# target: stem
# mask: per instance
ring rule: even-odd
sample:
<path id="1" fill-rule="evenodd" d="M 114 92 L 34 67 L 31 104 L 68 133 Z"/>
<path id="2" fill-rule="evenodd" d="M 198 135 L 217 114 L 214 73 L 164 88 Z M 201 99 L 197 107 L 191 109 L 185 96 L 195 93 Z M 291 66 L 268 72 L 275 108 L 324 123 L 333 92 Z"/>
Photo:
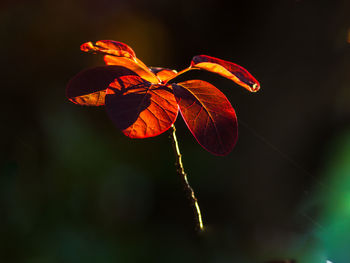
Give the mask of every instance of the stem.
<path id="1" fill-rule="evenodd" d="M 178 175 L 180 175 L 185 190 L 188 195 L 189 200 L 190 198 L 191 204 L 196 218 L 197 224 L 197 225 L 200 231 L 203 231 L 204 229 L 202 218 L 199 205 L 193 189 L 192 188 L 189 184 L 187 177 L 187 174 L 185 173 L 182 161 L 182 156 L 180 152 L 176 135 L 176 129 L 174 123 L 171 127 L 170 132 L 170 136 L 169 136 L 172 142 L 172 146 L 175 154 L 176 159 L 175 166 L 176 166 Z"/>
<path id="2" fill-rule="evenodd" d="M 200 70 L 199 68 L 195 68 L 190 66 L 190 67 L 184 69 L 179 72 L 174 76 L 167 80 L 164 84 L 164 85 L 168 83 L 175 78 L 184 73 L 191 70 Z"/>

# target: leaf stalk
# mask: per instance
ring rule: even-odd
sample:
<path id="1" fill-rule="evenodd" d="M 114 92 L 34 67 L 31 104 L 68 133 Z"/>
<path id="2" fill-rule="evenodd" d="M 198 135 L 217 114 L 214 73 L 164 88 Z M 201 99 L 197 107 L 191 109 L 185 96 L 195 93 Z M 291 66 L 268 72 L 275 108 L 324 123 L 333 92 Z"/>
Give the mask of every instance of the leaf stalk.
<path id="1" fill-rule="evenodd" d="M 203 222 L 199 205 L 193 189 L 190 185 L 187 178 L 187 174 L 185 173 L 182 161 L 182 156 L 180 152 L 178 143 L 176 135 L 176 129 L 174 124 L 173 123 L 170 129 L 170 137 L 175 155 L 176 160 L 175 164 L 177 173 L 180 177 L 181 179 L 186 193 L 191 202 L 191 205 L 193 209 L 197 223 L 197 226 L 200 232 L 204 230 Z"/>
<path id="2" fill-rule="evenodd" d="M 199 70 L 201 69 L 197 68 L 191 66 L 189 67 L 184 69 L 179 72 L 174 76 L 166 80 L 167 81 L 163 84 L 165 85 L 177 77 L 191 70 Z"/>

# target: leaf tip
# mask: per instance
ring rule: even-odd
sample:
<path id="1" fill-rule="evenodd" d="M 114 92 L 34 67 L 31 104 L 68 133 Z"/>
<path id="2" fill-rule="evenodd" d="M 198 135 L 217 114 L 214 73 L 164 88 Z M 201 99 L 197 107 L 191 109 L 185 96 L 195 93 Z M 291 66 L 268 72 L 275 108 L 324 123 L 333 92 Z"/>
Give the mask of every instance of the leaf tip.
<path id="1" fill-rule="evenodd" d="M 95 48 L 92 42 L 85 42 L 87 43 L 83 43 L 80 47 L 81 51 L 86 52 L 90 52 L 95 50 Z"/>
<path id="2" fill-rule="evenodd" d="M 249 91 L 253 92 L 256 92 L 260 90 L 260 84 L 259 83 L 255 83 L 251 86 L 251 90 Z"/>

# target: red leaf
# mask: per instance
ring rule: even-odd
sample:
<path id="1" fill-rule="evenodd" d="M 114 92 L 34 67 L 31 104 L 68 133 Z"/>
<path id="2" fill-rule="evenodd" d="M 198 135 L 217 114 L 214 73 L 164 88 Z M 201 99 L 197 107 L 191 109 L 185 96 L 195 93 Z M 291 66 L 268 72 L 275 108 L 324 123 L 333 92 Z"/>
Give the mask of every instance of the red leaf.
<path id="1" fill-rule="evenodd" d="M 87 106 L 99 106 L 104 105 L 105 101 L 105 96 L 106 90 L 113 81 L 119 76 L 131 75 L 135 75 L 137 74 L 123 67 L 117 66 L 103 66 L 82 71 L 73 77 L 69 82 L 67 86 L 66 93 L 68 99 L 74 103 Z"/>
<path id="2" fill-rule="evenodd" d="M 118 128 L 127 136 L 131 138 L 144 138 L 156 136 L 168 130 L 175 121 L 178 113 L 178 106 L 172 91 L 169 87 L 163 85 L 153 84 L 137 76 L 122 76 L 112 83 L 107 90 L 106 101 L 106 109 L 108 114 Z"/>
<path id="3" fill-rule="evenodd" d="M 232 81 L 252 92 L 257 92 L 260 88 L 260 84 L 247 70 L 240 66 L 231 62 L 223 60 L 217 58 L 204 55 L 194 56 L 191 63 L 192 67 L 206 70 L 215 73 L 232 80 Z"/>
<path id="4" fill-rule="evenodd" d="M 94 45 L 92 42 L 87 42 L 81 45 L 81 50 L 85 52 L 98 52 L 122 57 L 135 58 L 136 56 L 135 52 L 132 49 L 132 48 L 125 44 L 124 43 L 110 40 L 99 40 L 101 41 L 97 41 Z"/>
<path id="5" fill-rule="evenodd" d="M 146 80 L 152 83 L 160 83 L 160 81 L 155 74 L 153 74 L 149 68 L 143 64 L 140 60 L 136 58 L 134 60 L 127 58 L 123 57 L 119 57 L 108 55 L 104 55 L 104 60 L 107 65 L 116 65 L 125 67 L 135 72 L 141 77 Z"/>
<path id="6" fill-rule="evenodd" d="M 207 150 L 217 155 L 227 155 L 233 148 L 236 143 L 238 137 L 237 124 L 237 120 L 235 112 L 230 103 L 222 92 L 209 83 L 201 80 L 191 80 L 172 85 L 175 97 L 179 105 L 181 113 L 184 119 L 186 124 L 198 142 Z"/>
<path id="7" fill-rule="evenodd" d="M 160 81 L 142 61 L 137 58 L 135 52 L 127 45 L 121 42 L 114 41 L 110 40 L 101 40 L 94 43 L 90 42 L 84 43 L 81 47 L 81 51 L 88 52 L 104 54 L 104 60 L 107 65 L 111 65 L 122 66 L 127 68 L 133 71 L 143 78 L 153 83 L 159 83 Z"/>
<path id="8" fill-rule="evenodd" d="M 173 78 L 177 75 L 177 71 L 175 70 L 170 69 L 166 68 L 158 67 L 151 67 L 150 69 L 163 83 L 167 81 L 168 79 L 172 79 Z"/>

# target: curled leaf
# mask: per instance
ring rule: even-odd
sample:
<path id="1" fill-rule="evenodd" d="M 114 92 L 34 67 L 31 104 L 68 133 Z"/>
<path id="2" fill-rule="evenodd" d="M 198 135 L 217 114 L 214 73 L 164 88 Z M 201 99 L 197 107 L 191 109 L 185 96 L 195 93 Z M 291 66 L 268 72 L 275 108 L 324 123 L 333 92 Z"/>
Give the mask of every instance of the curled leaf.
<path id="1" fill-rule="evenodd" d="M 104 55 L 104 60 L 107 65 L 116 65 L 125 67 L 135 72 L 141 77 L 146 80 L 153 83 L 159 83 L 160 81 L 155 74 L 152 73 L 150 69 L 146 66 L 139 60 L 136 57 L 134 60 L 127 58 L 123 57 L 119 57 L 108 55 Z"/>
<path id="2" fill-rule="evenodd" d="M 180 108 L 180 111 L 184 119 L 186 124 L 198 142 L 207 150 L 217 155 L 227 155 L 233 148 L 236 143 L 238 137 L 237 120 L 235 112 L 230 103 L 222 92 L 209 83 L 201 80 L 191 80 L 172 85 L 174 94 Z"/>
<path id="3" fill-rule="evenodd" d="M 127 45 L 121 42 L 109 40 L 100 40 L 95 43 L 89 42 L 84 43 L 81 47 L 81 51 L 88 52 L 97 53 L 105 55 L 104 60 L 107 65 L 123 66 L 135 72 L 143 78 L 153 83 L 159 83 L 160 81 L 155 74 L 153 74 L 149 68 L 140 60 L 136 56 L 135 52 Z"/>
<path id="4" fill-rule="evenodd" d="M 191 67 L 196 68 L 203 69 L 211 72 L 216 73 L 233 81 L 239 85 L 245 88 L 251 92 L 257 92 L 260 88 L 260 84 L 247 70 L 240 66 L 231 62 L 216 58 L 204 55 L 199 55 L 192 58 Z"/>
<path id="5" fill-rule="evenodd" d="M 100 106 L 105 104 L 105 98 L 106 90 L 113 81 L 119 76 L 136 75 L 136 73 L 126 68 L 118 66 L 102 66 L 82 71 L 73 77 L 68 83 L 66 91 L 66 95 L 70 101 L 76 104 L 87 106 Z"/>
<path id="6" fill-rule="evenodd" d="M 164 82 L 168 82 L 166 81 L 173 78 L 177 75 L 178 72 L 175 70 L 170 69 L 166 68 L 158 67 L 151 67 L 150 69 L 159 79 L 161 81 L 164 83 Z"/>
<path id="7" fill-rule="evenodd" d="M 178 113 L 178 106 L 172 91 L 169 87 L 163 85 L 153 84 L 137 76 L 121 76 L 114 81 L 106 91 L 106 109 L 109 116 L 117 127 L 127 136 L 131 138 L 144 138 L 156 136 L 168 130 L 175 121 Z"/>
<path id="8" fill-rule="evenodd" d="M 120 57 L 135 58 L 136 56 L 135 52 L 132 49 L 132 48 L 125 44 L 121 42 L 109 40 L 100 40 L 95 43 L 95 44 L 91 42 L 87 42 L 81 45 L 81 50 L 85 52 L 98 52 L 106 54 L 108 54 Z"/>

